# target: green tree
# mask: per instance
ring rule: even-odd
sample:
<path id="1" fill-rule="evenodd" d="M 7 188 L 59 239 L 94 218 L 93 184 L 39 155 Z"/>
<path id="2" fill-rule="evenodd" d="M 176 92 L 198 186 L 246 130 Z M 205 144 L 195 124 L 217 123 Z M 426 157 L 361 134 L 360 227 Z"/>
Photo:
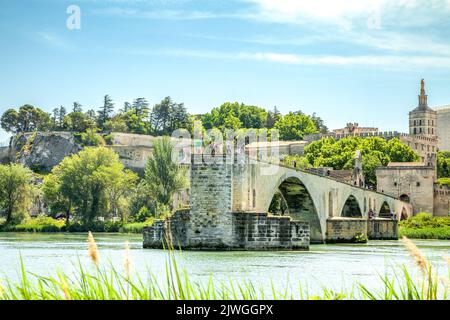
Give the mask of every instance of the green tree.
<path id="1" fill-rule="evenodd" d="M 274 106 L 273 110 L 267 113 L 266 126 L 268 129 L 272 129 L 275 125 L 276 122 L 280 119 L 281 115 L 281 114 L 277 108 L 278 107 Z"/>
<path id="2" fill-rule="evenodd" d="M 144 118 L 148 117 L 149 112 L 150 110 L 148 101 L 144 98 L 139 98 L 135 99 L 132 106 L 137 117 Z"/>
<path id="3" fill-rule="evenodd" d="M 128 214 L 129 212 L 126 207 L 128 205 L 128 201 L 121 201 L 127 199 L 125 198 L 133 193 L 133 188 L 135 187 L 138 177 L 135 173 L 129 170 L 124 170 L 123 164 L 119 162 L 115 162 L 108 166 L 99 168 L 95 174 L 97 179 L 104 181 L 105 185 L 105 193 L 107 197 L 109 205 L 109 216 L 120 216 L 122 222 L 126 222 L 128 219 Z"/>
<path id="4" fill-rule="evenodd" d="M 51 214 L 55 217 L 59 213 L 63 213 L 66 219 L 66 225 L 68 225 L 70 221 L 71 214 L 73 210 L 73 206 L 72 199 L 65 196 L 61 189 L 61 183 L 57 175 L 53 174 L 48 174 L 44 179 L 41 188 L 41 190 L 44 196 L 44 200 L 49 204 Z"/>
<path id="5" fill-rule="evenodd" d="M 1 128 L 7 132 L 15 133 L 18 132 L 19 128 L 18 122 L 19 120 L 19 115 L 17 111 L 13 109 L 7 109 L 3 114 L 1 118 Z"/>
<path id="6" fill-rule="evenodd" d="M 75 217 L 85 224 L 90 224 L 100 216 L 107 217 L 111 214 L 112 210 L 116 210 L 120 201 L 128 196 L 123 190 L 134 188 L 133 182 L 135 175 L 124 169 L 123 165 L 119 160 L 118 155 L 113 151 L 107 148 L 102 147 L 96 148 L 88 147 L 78 153 L 66 158 L 57 166 L 52 171 L 53 177 L 47 179 L 56 180 L 52 182 L 59 193 L 64 200 L 58 199 L 60 203 L 69 203 L 73 206 Z"/>
<path id="7" fill-rule="evenodd" d="M 173 156 L 174 148 L 169 137 L 162 137 L 154 141 L 154 152 L 147 162 L 145 172 L 145 181 L 151 193 L 156 199 L 158 204 L 169 208 L 173 210 L 173 197 L 176 192 L 180 191 L 187 186 L 186 167 L 182 166 L 175 161 Z"/>
<path id="8" fill-rule="evenodd" d="M 234 102 L 235 103 L 226 102 L 220 106 L 212 109 L 210 113 L 203 115 L 201 120 L 206 129 L 217 128 L 221 130 L 228 129 L 251 128 L 262 128 L 266 126 L 267 118 L 267 112 L 262 108 L 256 106 L 246 105 L 242 103 Z"/>
<path id="9" fill-rule="evenodd" d="M 177 103 L 173 101 L 170 97 L 165 97 L 162 101 L 154 106 L 151 113 L 150 123 L 154 134 L 159 135 L 171 135 L 174 130 L 182 128 L 189 129 L 190 123 L 189 116 L 183 103 Z"/>
<path id="10" fill-rule="evenodd" d="M 96 124 L 95 120 L 88 116 L 88 115 L 81 112 L 70 112 L 64 119 L 63 127 L 69 130 L 76 132 L 84 132 L 88 129 L 94 129 L 96 128 Z"/>
<path id="11" fill-rule="evenodd" d="M 315 112 L 314 112 L 311 117 L 315 125 L 319 132 L 324 134 L 327 133 L 328 133 L 328 129 L 326 125 L 325 125 L 323 120 L 318 116 L 317 116 Z"/>
<path id="12" fill-rule="evenodd" d="M 362 138 L 358 137 L 347 137 L 337 141 L 332 138 L 324 138 L 309 144 L 305 149 L 305 158 L 315 167 L 331 167 L 337 170 L 345 170 L 352 169 L 354 165 L 354 155 L 357 150 L 361 150 L 363 170 L 365 177 L 366 183 L 370 185 L 376 185 L 376 178 L 375 171 L 378 166 L 385 166 L 390 162 L 410 162 L 417 161 L 418 157 L 410 147 L 404 144 L 398 139 L 392 139 L 388 141 L 379 137 Z"/>
<path id="13" fill-rule="evenodd" d="M 104 97 L 104 101 L 103 105 L 99 111 L 98 112 L 98 123 L 99 127 L 103 129 L 104 127 L 104 123 L 111 118 L 112 114 L 114 110 L 114 104 L 112 99 L 109 95 L 105 95 Z"/>
<path id="14" fill-rule="evenodd" d="M 84 146 L 101 146 L 105 145 L 105 142 L 102 136 L 96 132 L 96 129 L 87 129 L 86 132 L 82 133 L 81 136 L 81 141 Z"/>
<path id="15" fill-rule="evenodd" d="M 82 113 L 82 105 L 78 102 L 73 102 L 73 106 L 72 113 Z"/>
<path id="16" fill-rule="evenodd" d="M 6 110 L 1 119 L 1 126 L 5 131 L 14 133 L 23 132 L 29 132 L 37 130 L 49 130 L 52 126 L 52 122 L 49 114 L 40 109 L 30 105 L 25 105 L 20 107 L 18 112 L 13 109 Z"/>
<path id="17" fill-rule="evenodd" d="M 448 151 L 439 151 L 437 155 L 437 170 L 438 178 L 446 178 L 450 177 L 450 152 Z"/>
<path id="18" fill-rule="evenodd" d="M 33 195 L 34 187 L 32 182 L 33 176 L 32 171 L 19 164 L 11 164 L 7 165 L 0 165 L 0 205 L 6 216 L 6 222 L 9 223 L 14 222 L 14 220 L 20 220 L 21 216 L 26 215 L 29 206 Z"/>
<path id="19" fill-rule="evenodd" d="M 279 130 L 280 138 L 282 140 L 301 140 L 304 136 L 308 134 L 317 133 L 318 131 L 311 117 L 300 113 L 295 113 L 291 112 L 286 115 L 280 118 L 275 124 L 275 128 Z"/>

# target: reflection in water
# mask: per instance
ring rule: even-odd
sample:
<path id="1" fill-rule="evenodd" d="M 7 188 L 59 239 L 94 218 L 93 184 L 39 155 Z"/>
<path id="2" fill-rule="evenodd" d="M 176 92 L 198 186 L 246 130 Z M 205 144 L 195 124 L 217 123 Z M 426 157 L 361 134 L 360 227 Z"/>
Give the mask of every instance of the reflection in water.
<path id="1" fill-rule="evenodd" d="M 255 285 L 269 286 L 271 280 L 282 289 L 288 280 L 294 289 L 300 284 L 308 286 L 310 292 L 325 286 L 331 289 L 351 288 L 356 282 L 362 283 L 370 288 L 380 288 L 379 276 L 392 273 L 392 267 L 406 264 L 415 270 L 412 260 L 400 241 L 373 241 L 367 244 L 357 245 L 312 245 L 310 251 L 304 252 L 243 252 L 201 252 L 187 251 L 177 254 L 179 264 L 185 268 L 192 279 L 198 281 L 207 281 L 211 275 L 216 280 L 227 282 L 231 279 L 236 280 L 250 279 Z M 91 265 L 87 253 L 87 234 L 46 234 L 0 233 L 0 274 L 17 280 L 21 255 L 28 271 L 41 275 L 45 275 L 59 269 L 71 274 L 79 259 L 83 265 Z M 143 278 L 151 271 L 163 279 L 167 253 L 161 250 L 142 249 L 142 235 L 104 234 L 94 234 L 101 255 L 101 266 L 110 263 L 122 271 L 125 252 L 125 240 L 130 242 L 130 254 L 134 271 L 140 273 Z M 431 262 L 439 267 L 441 274 L 446 274 L 447 268 L 443 258 L 450 255 L 450 241 L 416 240 L 414 241 Z"/>

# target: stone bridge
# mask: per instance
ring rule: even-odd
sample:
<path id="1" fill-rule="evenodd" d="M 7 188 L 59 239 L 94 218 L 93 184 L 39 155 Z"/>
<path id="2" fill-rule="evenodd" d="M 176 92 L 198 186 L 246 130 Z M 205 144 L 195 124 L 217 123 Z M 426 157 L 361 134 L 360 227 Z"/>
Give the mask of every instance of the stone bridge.
<path id="1" fill-rule="evenodd" d="M 370 209 L 379 217 L 390 217 L 394 212 L 399 220 L 413 215 L 411 205 L 390 196 L 363 187 L 359 187 L 351 184 L 307 171 L 262 161 L 249 159 L 246 164 L 234 165 L 233 172 L 232 212 L 268 212 L 274 196 L 279 196 L 288 205 L 285 214 L 290 216 L 293 220 L 308 221 L 310 225 L 312 242 L 321 242 L 325 240 L 326 224 L 327 219 L 335 217 L 362 218 L 367 218 Z"/>
<path id="2" fill-rule="evenodd" d="M 157 222 L 152 227 L 144 228 L 144 247 L 159 248 L 164 240 L 169 238 L 183 249 L 308 249 L 309 243 L 323 243 L 326 239 L 327 221 L 336 217 L 358 218 L 367 221 L 368 210 L 372 210 L 379 216 L 391 216 L 392 211 L 400 219 L 411 215 L 412 211 L 411 205 L 389 196 L 313 173 L 249 158 L 242 161 L 226 159 L 220 156 L 206 160 L 200 155 L 193 155 L 191 166 L 190 211 L 176 214 L 168 221 Z M 283 213 L 279 215 L 267 214 L 274 198 L 278 197 L 287 205 Z"/>

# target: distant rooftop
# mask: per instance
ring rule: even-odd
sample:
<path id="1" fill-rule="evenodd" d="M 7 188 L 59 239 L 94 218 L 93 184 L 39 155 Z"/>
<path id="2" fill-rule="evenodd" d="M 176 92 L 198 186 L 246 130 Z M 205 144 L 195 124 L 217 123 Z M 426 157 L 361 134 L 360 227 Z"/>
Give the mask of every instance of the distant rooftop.
<path id="1" fill-rule="evenodd" d="M 433 107 L 433 110 L 438 111 L 450 111 L 450 105 L 444 105 L 446 106 L 441 106 Z"/>
<path id="2" fill-rule="evenodd" d="M 271 141 L 257 142 L 253 142 L 247 145 L 246 147 L 250 148 L 267 147 L 284 146 L 297 145 L 306 144 L 309 142 L 307 141 L 299 140 L 301 141 L 277 141 L 269 142 Z"/>

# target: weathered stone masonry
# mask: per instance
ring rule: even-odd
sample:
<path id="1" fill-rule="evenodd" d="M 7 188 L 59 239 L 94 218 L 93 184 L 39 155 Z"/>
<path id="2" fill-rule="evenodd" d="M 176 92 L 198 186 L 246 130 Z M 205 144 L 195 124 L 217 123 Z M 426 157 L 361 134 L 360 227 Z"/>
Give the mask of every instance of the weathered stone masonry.
<path id="1" fill-rule="evenodd" d="M 227 250 L 254 250 L 277 249 L 309 249 L 309 226 L 307 222 L 294 221 L 289 217 L 276 217 L 270 216 L 266 213 L 248 212 L 233 212 L 233 169 L 239 172 L 240 165 L 229 163 L 206 163 L 196 156 L 191 165 L 191 184 L 190 211 L 178 212 L 167 221 L 158 221 L 152 226 L 144 229 L 144 248 L 160 248 L 167 245 L 166 241 L 170 241 L 175 248 L 180 247 L 184 249 Z"/>

